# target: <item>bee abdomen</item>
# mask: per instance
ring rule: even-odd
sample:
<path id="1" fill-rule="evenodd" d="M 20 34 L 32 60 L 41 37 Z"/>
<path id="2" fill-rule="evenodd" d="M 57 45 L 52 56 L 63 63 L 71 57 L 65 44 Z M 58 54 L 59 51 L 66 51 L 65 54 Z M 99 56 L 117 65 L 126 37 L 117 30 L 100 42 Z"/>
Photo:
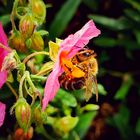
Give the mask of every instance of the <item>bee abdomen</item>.
<path id="1" fill-rule="evenodd" d="M 59 82 L 61 87 L 67 90 L 72 90 L 70 91 L 81 89 L 85 84 L 85 79 L 83 78 L 70 78 L 68 77 L 64 74 L 62 74 L 59 78 Z"/>

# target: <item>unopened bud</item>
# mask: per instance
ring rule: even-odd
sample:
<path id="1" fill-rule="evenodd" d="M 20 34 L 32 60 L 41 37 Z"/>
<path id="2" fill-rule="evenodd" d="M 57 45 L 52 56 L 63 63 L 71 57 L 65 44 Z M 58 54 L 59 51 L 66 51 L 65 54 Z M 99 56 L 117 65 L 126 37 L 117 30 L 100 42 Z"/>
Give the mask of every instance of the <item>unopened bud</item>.
<path id="1" fill-rule="evenodd" d="M 40 25 L 41 24 L 44 22 L 46 15 L 46 7 L 43 1 L 41 0 L 31 0 L 31 2 L 32 12 L 34 17 Z"/>
<path id="2" fill-rule="evenodd" d="M 37 107 L 34 109 L 33 118 L 34 116 L 34 120 L 37 125 L 41 125 L 43 123 L 41 115 L 41 109 Z"/>
<path id="3" fill-rule="evenodd" d="M 31 15 L 27 14 L 21 18 L 19 25 L 19 29 L 24 39 L 30 38 L 33 33 L 35 28 L 35 24 Z"/>
<path id="4" fill-rule="evenodd" d="M 39 106 L 38 106 L 34 108 L 33 117 L 34 121 L 37 126 L 41 125 L 45 123 L 47 119 L 47 115 L 46 112 L 43 112 L 41 107 Z"/>
<path id="5" fill-rule="evenodd" d="M 27 52 L 27 49 L 25 44 L 24 41 L 23 37 L 22 37 L 20 32 L 19 31 L 15 31 L 17 32 L 14 32 L 11 36 L 9 40 L 9 46 L 15 49 L 20 52 L 24 53 Z"/>
<path id="6" fill-rule="evenodd" d="M 36 32 L 32 35 L 31 40 L 32 42 L 31 47 L 31 48 L 37 51 L 42 51 L 44 48 L 44 41 L 40 34 Z"/>
<path id="7" fill-rule="evenodd" d="M 15 112 L 16 118 L 20 127 L 26 132 L 28 129 L 30 125 L 31 119 L 31 110 L 30 106 L 26 101 L 26 100 L 22 98 L 23 99 L 19 99 L 16 104 L 15 108 Z"/>
<path id="8" fill-rule="evenodd" d="M 30 127 L 27 132 L 23 132 L 25 131 L 21 128 L 19 128 L 15 131 L 14 136 L 14 140 L 30 140 L 33 136 L 33 127 Z"/>

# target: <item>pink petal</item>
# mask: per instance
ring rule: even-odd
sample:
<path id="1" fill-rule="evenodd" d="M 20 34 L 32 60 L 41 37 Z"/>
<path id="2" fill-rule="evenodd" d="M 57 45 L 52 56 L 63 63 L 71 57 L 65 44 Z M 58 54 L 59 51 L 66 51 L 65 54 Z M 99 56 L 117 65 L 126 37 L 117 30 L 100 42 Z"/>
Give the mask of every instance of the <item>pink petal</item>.
<path id="1" fill-rule="evenodd" d="M 1 102 L 0 103 L 0 128 L 2 126 L 4 122 L 5 115 L 6 111 L 5 113 L 6 105 Z"/>
<path id="2" fill-rule="evenodd" d="M 4 44 L 2 45 L 8 46 L 8 44 L 7 41 L 8 43 L 7 37 L 3 29 L 2 23 L 0 21 L 0 43 Z"/>
<path id="3" fill-rule="evenodd" d="M 60 66 L 59 67 L 59 63 L 56 63 L 53 70 L 49 76 L 48 77 L 45 87 L 43 102 L 43 107 L 42 107 L 44 111 L 45 109 L 48 104 L 48 102 L 52 100 L 60 87 L 59 81 L 58 78 L 62 73 L 63 72 Z"/>
<path id="4" fill-rule="evenodd" d="M 2 24 L 0 21 L 0 43 L 8 47 L 7 38 L 7 37 L 3 29 Z M 1 70 L 1 66 L 4 58 L 6 56 L 8 52 L 2 48 L 0 46 L 0 68 Z"/>
<path id="5" fill-rule="evenodd" d="M 0 23 L 0 43 L 6 46 L 8 46 L 7 41 L 7 37 L 3 29 L 1 22 Z M 0 46 L 0 68 L 1 70 L 2 63 L 5 56 L 6 56 L 8 52 L 2 48 Z"/>
<path id="6" fill-rule="evenodd" d="M 1 69 L 3 61 L 5 57 L 8 53 L 6 50 L 0 47 L 0 89 L 6 81 L 7 77 L 7 72 L 5 71 L 2 72 Z M 0 23 L 0 43 L 8 47 L 7 41 L 7 37 L 5 33 L 4 32 L 1 22 Z"/>
<path id="7" fill-rule="evenodd" d="M 2 71 L 1 73 L 0 71 L 0 89 L 6 81 L 7 77 L 7 72 L 6 71 Z"/>
<path id="8" fill-rule="evenodd" d="M 85 24 L 82 29 L 77 32 L 73 35 L 69 35 L 61 44 L 61 49 L 63 49 L 63 52 L 65 50 L 70 53 L 69 54 L 68 56 L 69 58 L 75 55 L 77 52 L 78 51 L 89 43 L 89 40 L 93 38 L 94 37 L 96 37 L 101 33 L 99 29 L 97 29 L 93 21 L 91 20 Z M 76 47 L 75 48 L 75 49 L 72 48 Z"/>
<path id="9" fill-rule="evenodd" d="M 7 50 L 6 52 L 3 48 L 0 48 L 0 69 L 1 71 L 2 64 L 5 57 L 8 53 L 7 54 Z"/>

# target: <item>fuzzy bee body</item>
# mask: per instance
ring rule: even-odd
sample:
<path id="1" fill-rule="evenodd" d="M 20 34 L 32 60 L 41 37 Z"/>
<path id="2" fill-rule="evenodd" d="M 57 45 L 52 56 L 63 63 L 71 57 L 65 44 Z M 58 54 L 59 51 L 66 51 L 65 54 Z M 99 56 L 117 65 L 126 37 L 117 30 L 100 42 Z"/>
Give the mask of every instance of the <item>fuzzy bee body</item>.
<path id="1" fill-rule="evenodd" d="M 85 95 L 86 100 L 87 100 L 91 97 L 92 93 L 92 92 L 96 93 L 96 96 L 98 99 L 97 94 L 98 94 L 97 87 L 96 75 L 98 71 L 98 64 L 96 59 L 96 55 L 93 50 L 92 50 L 85 48 L 81 50 L 75 55 L 75 56 L 71 58 L 71 61 L 74 67 L 76 67 L 83 71 L 86 74 L 83 77 L 77 78 L 70 75 L 72 72 L 71 68 L 68 67 L 69 73 L 68 75 L 65 71 L 59 78 L 59 80 L 61 87 L 67 90 L 77 90 L 83 88 L 84 86 L 86 90 Z"/>
<path id="2" fill-rule="evenodd" d="M 71 90 L 70 91 L 81 89 L 85 84 L 85 80 L 84 77 L 80 78 L 71 78 L 67 75 L 64 73 L 59 77 L 60 85 L 61 87 L 67 90 Z"/>

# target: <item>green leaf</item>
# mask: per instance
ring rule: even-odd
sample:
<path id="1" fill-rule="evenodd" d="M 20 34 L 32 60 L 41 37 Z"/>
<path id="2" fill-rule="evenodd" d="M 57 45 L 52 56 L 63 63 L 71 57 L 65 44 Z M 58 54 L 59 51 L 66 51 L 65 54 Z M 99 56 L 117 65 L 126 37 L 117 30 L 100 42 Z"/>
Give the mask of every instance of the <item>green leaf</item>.
<path id="1" fill-rule="evenodd" d="M 113 122 L 112 122 L 118 130 L 121 136 L 121 139 L 126 140 L 131 140 L 135 139 L 135 135 L 134 134 L 133 129 L 130 125 L 130 110 L 125 106 L 121 106 L 119 112 L 113 116 Z"/>
<path id="2" fill-rule="evenodd" d="M 45 55 L 36 55 L 35 58 L 36 59 L 35 63 L 39 65 L 40 64 L 43 62 Z"/>
<path id="3" fill-rule="evenodd" d="M 139 136 L 140 134 L 140 118 L 139 118 L 136 124 L 136 132 Z"/>
<path id="4" fill-rule="evenodd" d="M 95 15 L 89 15 L 89 18 L 93 19 L 95 22 L 100 24 L 110 29 L 115 31 L 128 29 L 132 26 L 131 25 L 127 23 L 130 21 L 124 17 L 118 18 L 120 19 L 115 19 L 103 16 Z"/>
<path id="5" fill-rule="evenodd" d="M 139 23 L 140 23 L 140 14 L 138 12 L 131 9 L 125 9 L 124 11 L 127 16 L 133 20 Z"/>
<path id="6" fill-rule="evenodd" d="M 66 91 L 62 89 L 59 89 L 59 90 L 54 99 L 54 101 L 58 103 L 58 102 L 62 102 L 63 104 L 71 107 L 76 107 L 77 106 L 77 102 L 74 96 Z"/>
<path id="7" fill-rule="evenodd" d="M 45 108 L 45 112 L 48 116 L 53 114 L 59 111 L 58 108 L 53 107 L 55 106 L 48 105 L 46 109 Z"/>
<path id="8" fill-rule="evenodd" d="M 117 45 L 117 40 L 112 38 L 106 37 L 102 37 L 94 39 L 94 43 L 99 46 L 106 47 L 115 47 L 113 46 Z"/>
<path id="9" fill-rule="evenodd" d="M 124 37 L 117 39 L 119 38 L 113 39 L 115 38 L 105 37 L 99 37 L 101 38 L 94 39 L 94 43 L 99 46 L 105 48 L 109 48 L 121 46 L 128 50 L 133 50 L 140 49 L 139 44 L 137 42 L 130 39 L 127 39 Z M 139 38 L 138 32 L 140 31 L 137 31 L 137 34 L 136 33 L 134 34 L 138 36 L 137 37 L 138 40 Z"/>
<path id="10" fill-rule="evenodd" d="M 79 136 L 75 131 L 71 131 L 69 134 L 69 137 L 65 139 L 62 140 L 80 140 Z"/>
<path id="11" fill-rule="evenodd" d="M 138 44 L 140 44 L 140 30 L 134 30 L 134 33 L 136 37 Z"/>
<path id="12" fill-rule="evenodd" d="M 95 104 L 88 104 L 81 108 L 82 110 L 83 111 L 94 111 L 99 109 L 99 106 Z"/>
<path id="13" fill-rule="evenodd" d="M 82 0 L 82 1 L 87 7 L 93 11 L 97 10 L 99 6 L 99 3 L 97 1 L 93 0 L 94 1 L 88 0 Z"/>
<path id="14" fill-rule="evenodd" d="M 56 132 L 57 133 L 61 135 L 62 135 L 66 134 L 75 127 L 79 120 L 79 118 L 77 117 L 66 116 L 57 120 L 56 121 L 53 125 L 54 128 Z"/>
<path id="15" fill-rule="evenodd" d="M 103 86 L 103 85 L 98 83 L 98 90 L 99 94 L 104 95 L 108 94 L 107 93 L 107 92 Z"/>
<path id="16" fill-rule="evenodd" d="M 131 128 L 129 123 L 130 119 L 130 114 L 129 109 L 124 106 L 121 106 L 121 107 L 118 113 L 113 116 L 113 118 L 110 118 L 108 121 L 109 124 L 111 124 L 117 128 L 120 133 L 121 137 L 121 139 L 125 140 L 129 140 L 127 139 L 131 140 L 135 139 L 134 137 L 132 128 Z"/>
<path id="17" fill-rule="evenodd" d="M 69 92 L 72 94 L 73 94 L 76 99 L 80 102 L 86 101 L 85 100 L 85 95 L 84 97 L 85 89 L 79 89 L 81 90 L 76 90 Z"/>
<path id="18" fill-rule="evenodd" d="M 35 132 L 40 135 L 44 136 L 46 140 L 55 140 L 54 137 L 53 139 L 51 135 L 50 137 L 50 135 L 45 129 L 43 125 L 42 126 L 38 126 L 35 128 Z"/>
<path id="19" fill-rule="evenodd" d="M 25 43 L 28 48 L 31 48 L 32 41 L 30 37 L 29 39 L 27 39 Z"/>
<path id="20" fill-rule="evenodd" d="M 134 40 L 134 41 L 130 39 L 122 38 L 123 39 L 118 39 L 117 42 L 118 45 L 121 46 L 122 46 L 128 50 L 139 50 L 140 48 L 138 43 Z"/>
<path id="21" fill-rule="evenodd" d="M 10 15 L 8 14 L 6 15 L 0 16 L 0 21 L 1 21 L 3 26 L 6 26 L 10 21 Z"/>
<path id="22" fill-rule="evenodd" d="M 54 63 L 53 61 L 49 61 L 47 62 L 42 66 L 40 70 L 37 74 L 38 75 L 46 75 L 53 69 Z"/>
<path id="23" fill-rule="evenodd" d="M 45 30 L 39 30 L 38 33 L 42 36 L 46 36 L 44 35 L 48 36 L 49 32 Z"/>
<path id="24" fill-rule="evenodd" d="M 96 115 L 97 112 L 95 111 L 93 112 L 89 112 L 84 114 L 80 116 L 79 121 L 74 130 L 77 132 L 81 139 L 85 136 L 90 126 L 93 119 Z"/>
<path id="25" fill-rule="evenodd" d="M 8 73 L 7 82 L 12 83 L 14 82 L 14 80 L 12 72 L 10 72 Z"/>
<path id="26" fill-rule="evenodd" d="M 124 76 L 124 79 L 121 86 L 118 90 L 115 95 L 115 99 L 121 100 L 125 99 L 125 98 L 127 95 L 131 86 L 132 86 L 133 81 L 131 76 L 127 74 Z"/>
<path id="27" fill-rule="evenodd" d="M 59 37 L 63 32 L 74 15 L 77 9 L 81 2 L 81 0 L 67 0 L 62 7 L 58 12 L 55 17 L 49 29 L 50 36 L 51 38 L 55 38 L 56 36 Z"/>
<path id="28" fill-rule="evenodd" d="M 140 11 L 140 3 L 133 0 L 125 0 L 125 2 L 126 2 L 132 6 L 134 8 L 139 11 Z"/>

